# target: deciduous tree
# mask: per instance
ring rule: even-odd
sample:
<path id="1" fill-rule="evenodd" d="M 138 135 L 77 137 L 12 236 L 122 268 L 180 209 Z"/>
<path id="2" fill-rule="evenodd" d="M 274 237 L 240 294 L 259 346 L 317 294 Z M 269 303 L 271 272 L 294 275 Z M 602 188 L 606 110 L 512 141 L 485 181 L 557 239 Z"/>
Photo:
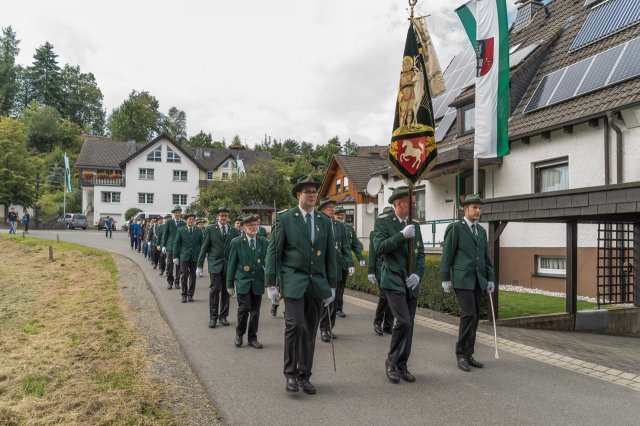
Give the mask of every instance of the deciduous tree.
<path id="1" fill-rule="evenodd" d="M 139 142 L 147 142 L 155 137 L 161 127 L 161 116 L 158 110 L 159 106 L 158 100 L 146 91 L 138 92 L 133 90 L 127 99 L 120 106 L 113 110 L 111 116 L 109 117 L 107 125 L 111 138 L 117 140 L 135 140 Z"/>

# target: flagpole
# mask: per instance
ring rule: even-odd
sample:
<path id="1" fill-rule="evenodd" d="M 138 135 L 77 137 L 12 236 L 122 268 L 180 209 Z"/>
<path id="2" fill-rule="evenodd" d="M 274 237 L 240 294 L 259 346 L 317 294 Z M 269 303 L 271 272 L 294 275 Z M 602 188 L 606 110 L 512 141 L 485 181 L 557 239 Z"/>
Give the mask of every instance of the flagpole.
<path id="1" fill-rule="evenodd" d="M 476 156 L 473 161 L 473 192 L 474 194 L 478 194 L 478 178 L 479 160 Z"/>
<path id="2" fill-rule="evenodd" d="M 409 238 L 411 239 L 407 239 L 407 248 L 408 252 L 407 261 L 407 277 L 411 276 L 413 272 L 413 264 L 412 260 L 413 256 L 412 257 L 413 250 L 412 252 L 413 246 L 413 238 Z M 412 212 L 413 208 L 413 183 L 409 182 L 408 186 L 409 196 L 409 211 L 407 225 L 413 224 L 413 216 Z"/>
<path id="3" fill-rule="evenodd" d="M 63 200 L 63 224 L 65 219 L 66 213 L 66 203 L 67 183 L 67 178 L 66 157 L 66 151 L 63 158 L 64 160 L 65 170 L 64 179 Z"/>

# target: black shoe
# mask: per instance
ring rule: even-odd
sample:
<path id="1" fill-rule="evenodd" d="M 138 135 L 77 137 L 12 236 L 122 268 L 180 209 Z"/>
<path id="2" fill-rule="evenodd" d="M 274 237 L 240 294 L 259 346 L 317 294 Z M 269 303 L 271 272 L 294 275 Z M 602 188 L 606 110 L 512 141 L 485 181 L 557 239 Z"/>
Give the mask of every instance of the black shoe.
<path id="1" fill-rule="evenodd" d="M 182 304 L 183 303 L 186 303 L 187 301 L 187 296 L 183 295 L 181 299 Z"/>
<path id="2" fill-rule="evenodd" d="M 168 284 L 167 289 L 170 290 L 172 289 L 172 285 L 170 284 Z"/>
<path id="3" fill-rule="evenodd" d="M 377 335 L 382 336 L 383 336 L 383 330 L 381 326 L 382 325 L 376 324 L 374 322 L 374 331 Z"/>
<path id="4" fill-rule="evenodd" d="M 392 328 L 383 328 L 383 332 L 387 334 L 392 334 L 393 330 Z"/>
<path id="5" fill-rule="evenodd" d="M 263 346 L 260 342 L 256 341 L 258 340 L 248 341 L 248 346 L 252 347 L 256 349 L 262 349 L 263 347 Z"/>
<path id="6" fill-rule="evenodd" d="M 164 271 L 161 271 L 159 274 L 159 276 L 163 276 L 164 275 Z"/>
<path id="7" fill-rule="evenodd" d="M 331 332 L 331 334 L 330 332 L 331 336 L 334 340 L 337 339 L 337 335 L 334 334 L 336 333 Z"/>
<path id="8" fill-rule="evenodd" d="M 154 270 L 157 269 L 157 265 L 153 265 L 153 268 Z"/>
<path id="9" fill-rule="evenodd" d="M 277 316 L 277 312 L 278 308 L 279 305 L 271 305 L 271 307 L 270 312 L 273 317 L 275 317 Z"/>
<path id="10" fill-rule="evenodd" d="M 224 326 L 228 326 L 231 324 L 227 321 L 226 317 L 222 317 L 221 319 L 220 317 L 220 323 Z"/>
<path id="11" fill-rule="evenodd" d="M 194 302 L 193 296 L 188 296 L 188 302 Z"/>
<path id="12" fill-rule="evenodd" d="M 176 289 L 180 289 L 181 287 L 179 283 L 175 283 L 174 286 Z"/>
<path id="13" fill-rule="evenodd" d="M 462 357 L 459 357 L 457 360 L 458 367 L 462 370 L 466 372 L 470 372 L 470 370 L 471 370 L 468 362 L 466 358 Z"/>
<path id="14" fill-rule="evenodd" d="M 296 379 L 287 378 L 286 381 L 286 390 L 289 392 L 297 392 L 299 391 L 299 387 L 298 383 Z"/>
<path id="15" fill-rule="evenodd" d="M 469 356 L 467 360 L 469 365 L 476 368 L 483 368 L 484 366 L 484 364 L 474 359 L 473 356 Z"/>
<path id="16" fill-rule="evenodd" d="M 338 317 L 345 318 L 346 316 L 346 314 L 341 310 L 340 310 L 336 312 L 336 314 Z"/>
<path id="17" fill-rule="evenodd" d="M 386 368 L 386 373 L 389 380 L 393 383 L 399 383 L 400 379 L 400 375 L 396 366 L 392 365 L 388 360 L 385 362 Z"/>
<path id="18" fill-rule="evenodd" d="M 408 370 L 406 366 L 403 366 L 398 368 L 399 374 L 401 379 L 407 382 L 415 382 L 415 376 L 412 375 Z"/>
<path id="19" fill-rule="evenodd" d="M 216 328 L 217 326 L 217 320 L 215 319 L 211 319 L 209 322 L 209 328 Z"/>
<path id="20" fill-rule="evenodd" d="M 298 379 L 298 384 L 302 389 L 305 394 L 307 394 L 311 395 L 316 394 L 316 390 L 314 386 L 312 385 L 308 379 Z"/>
<path id="21" fill-rule="evenodd" d="M 327 330 L 322 330 L 321 333 L 321 340 L 324 342 L 328 342 L 331 340 L 331 336 L 329 331 Z"/>
<path id="22" fill-rule="evenodd" d="M 242 336 L 241 336 L 237 334 L 236 335 L 234 339 L 234 345 L 237 347 L 241 347 L 243 342 L 242 341 Z"/>

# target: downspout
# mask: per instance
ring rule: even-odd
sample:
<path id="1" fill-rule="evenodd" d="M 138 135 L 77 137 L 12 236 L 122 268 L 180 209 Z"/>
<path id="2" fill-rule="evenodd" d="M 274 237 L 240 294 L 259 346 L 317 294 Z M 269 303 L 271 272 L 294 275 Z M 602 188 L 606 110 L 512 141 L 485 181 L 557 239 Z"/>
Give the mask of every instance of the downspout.
<path id="1" fill-rule="evenodd" d="M 622 131 L 615 122 L 615 113 L 610 111 L 607 115 L 609 120 L 609 124 L 611 128 L 615 131 L 616 135 L 616 183 L 622 183 L 623 172 L 622 157 Z"/>
<path id="2" fill-rule="evenodd" d="M 607 115 L 604 116 L 604 185 L 610 185 L 610 166 L 609 162 L 610 138 L 609 131 L 610 133 L 610 128 L 609 119 Z"/>

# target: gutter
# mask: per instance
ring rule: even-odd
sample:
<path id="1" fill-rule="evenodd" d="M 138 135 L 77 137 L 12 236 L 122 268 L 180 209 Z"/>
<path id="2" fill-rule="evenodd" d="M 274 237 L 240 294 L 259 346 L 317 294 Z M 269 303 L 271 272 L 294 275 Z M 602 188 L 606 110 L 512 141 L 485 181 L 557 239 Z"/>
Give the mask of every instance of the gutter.
<path id="1" fill-rule="evenodd" d="M 623 170 L 622 159 L 622 132 L 619 126 L 615 122 L 615 113 L 610 111 L 607 115 L 610 127 L 615 131 L 616 135 L 616 183 L 622 183 Z"/>
<path id="2" fill-rule="evenodd" d="M 609 156 L 610 146 L 610 137 L 609 132 L 611 127 L 609 122 L 609 118 L 606 114 L 604 117 L 604 185 L 610 185 L 610 166 L 609 162 L 610 162 Z"/>

